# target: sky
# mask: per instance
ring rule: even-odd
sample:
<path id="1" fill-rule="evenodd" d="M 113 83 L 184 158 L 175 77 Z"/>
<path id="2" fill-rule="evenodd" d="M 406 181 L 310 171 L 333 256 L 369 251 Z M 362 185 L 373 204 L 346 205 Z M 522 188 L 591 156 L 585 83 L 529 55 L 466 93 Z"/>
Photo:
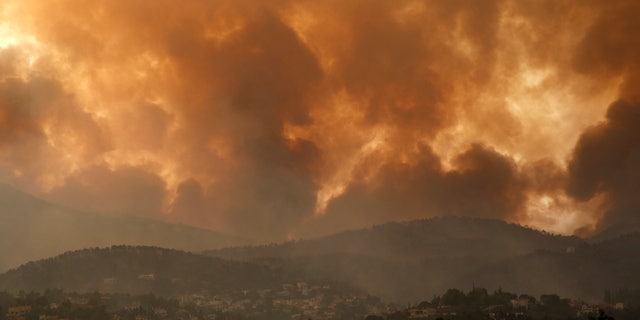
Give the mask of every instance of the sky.
<path id="1" fill-rule="evenodd" d="M 0 181 L 54 203 L 82 211 L 109 214 L 131 214 L 266 240 L 304 238 L 391 221 L 450 215 L 500 219 L 556 233 L 587 236 L 613 225 L 640 222 L 640 21 L 640 4 L 636 1 L 524 1 L 238 0 L 79 1 L 4 0 L 0 4 Z"/>

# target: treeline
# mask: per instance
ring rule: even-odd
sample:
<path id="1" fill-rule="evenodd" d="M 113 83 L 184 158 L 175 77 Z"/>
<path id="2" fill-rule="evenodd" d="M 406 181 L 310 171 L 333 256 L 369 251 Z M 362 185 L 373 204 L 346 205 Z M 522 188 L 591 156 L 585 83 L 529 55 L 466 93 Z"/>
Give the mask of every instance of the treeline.
<path id="1" fill-rule="evenodd" d="M 483 288 L 474 288 L 468 292 L 464 292 L 458 289 L 449 289 L 444 294 L 435 296 L 429 301 L 423 301 L 406 309 L 389 314 L 368 316 L 366 320 L 400 320 L 420 318 L 425 318 L 435 320 L 453 320 L 457 319 L 472 320 L 496 319 L 511 320 L 617 320 L 637 319 L 640 314 L 637 310 L 632 309 L 616 310 L 610 306 L 596 306 L 562 297 L 556 294 L 544 294 L 537 298 L 531 295 L 510 293 L 499 289 L 491 293 Z"/>
<path id="2" fill-rule="evenodd" d="M 449 306 L 467 317 L 480 313 L 484 314 L 488 313 L 501 314 L 506 318 L 510 315 L 514 315 L 525 313 L 531 319 L 573 319 L 576 315 L 576 310 L 571 304 L 571 299 L 563 298 L 556 294 L 549 294 L 541 295 L 538 300 L 536 297 L 525 294 L 518 295 L 513 293 L 503 291 L 499 289 L 490 294 L 485 288 L 474 288 L 466 294 L 460 290 L 456 289 L 449 289 L 441 296 L 437 296 L 432 299 L 430 303 L 433 306 Z M 514 304 L 514 300 L 519 302 Z"/>
<path id="3" fill-rule="evenodd" d="M 485 288 L 474 288 L 466 294 L 462 291 L 458 289 L 449 289 L 441 296 L 435 296 L 429 303 L 434 306 L 445 305 L 453 307 L 481 307 L 491 305 L 510 305 L 513 299 L 520 297 L 528 299 L 531 303 L 535 303 L 536 301 L 535 297 L 524 295 L 519 296 L 513 293 L 505 292 L 500 289 L 495 291 L 491 295 Z M 425 304 L 426 302 L 421 303 Z"/>
<path id="4" fill-rule="evenodd" d="M 56 317 L 60 319 L 81 320 L 109 320 L 115 318 L 126 320 L 145 319 L 155 320 L 166 319 L 190 319 L 194 316 L 201 318 L 202 310 L 194 305 L 182 305 L 175 299 L 161 297 L 151 294 L 136 295 L 120 294 L 111 294 L 105 295 L 98 292 L 81 294 L 65 292 L 59 289 L 51 289 L 43 292 L 21 292 L 15 295 L 7 292 L 0 292 L 0 320 L 6 320 L 11 319 L 7 313 L 13 307 L 21 307 L 28 306 L 29 310 L 23 317 L 28 320 L 36 320 L 48 317 Z"/>
<path id="5" fill-rule="evenodd" d="M 28 320 L 39 320 L 43 315 L 66 319 L 106 320 L 112 319 L 99 299 L 88 298 L 87 303 L 80 305 L 72 303 L 69 299 L 63 298 L 65 296 L 61 290 L 47 290 L 43 293 L 32 292 L 28 293 L 22 292 L 16 296 L 6 292 L 0 292 L 0 320 L 11 319 L 7 313 L 13 307 L 19 307 L 28 306 L 29 310 L 22 316 Z"/>
<path id="6" fill-rule="evenodd" d="M 205 290 L 215 292 L 237 289 L 269 287 L 282 283 L 281 274 L 275 270 L 255 264 L 235 261 L 226 261 L 218 258 L 199 255 L 177 250 L 149 247 L 114 246 L 109 248 L 93 248 L 70 252 L 52 258 L 29 263 L 0 276 L 0 288 L 14 292 L 22 290 L 42 292 L 48 288 L 61 288 L 69 291 L 86 292 L 101 291 L 112 292 L 141 293 L 152 292 L 164 295 L 174 295 Z"/>

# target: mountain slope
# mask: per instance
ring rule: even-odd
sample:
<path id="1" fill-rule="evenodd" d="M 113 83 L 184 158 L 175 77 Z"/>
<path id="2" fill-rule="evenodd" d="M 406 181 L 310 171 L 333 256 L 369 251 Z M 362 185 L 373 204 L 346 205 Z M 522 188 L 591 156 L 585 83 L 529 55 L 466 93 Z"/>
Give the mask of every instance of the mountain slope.
<path id="1" fill-rule="evenodd" d="M 441 217 L 405 222 L 392 222 L 366 229 L 348 231 L 317 239 L 286 242 L 282 244 L 225 248 L 207 251 L 208 255 L 238 259 L 250 259 L 260 257 L 276 257 L 309 256 L 338 253 L 350 253 L 388 259 L 413 261 L 430 258 L 447 257 L 445 258 L 475 256 L 482 257 L 499 258 L 529 253 L 534 250 L 544 248 L 560 250 L 583 243 L 580 238 L 547 234 L 536 230 L 492 219 L 482 219 L 459 217 Z"/>
<path id="2" fill-rule="evenodd" d="M 160 294 L 176 294 L 201 291 L 215 292 L 223 290 L 274 286 L 279 283 L 295 281 L 342 283 L 352 288 L 396 302 L 421 301 L 454 287 L 467 290 L 473 285 L 494 289 L 501 287 L 508 291 L 534 294 L 556 293 L 564 296 L 600 300 L 604 289 L 640 286 L 640 232 L 595 244 L 572 237 L 555 236 L 494 220 L 458 218 L 441 218 L 400 223 L 391 223 L 364 230 L 350 231 L 319 239 L 260 246 L 230 248 L 208 251 L 208 256 L 157 248 L 115 247 L 108 249 L 91 249 L 68 253 L 56 258 L 27 264 L 0 277 L 0 289 L 21 290 L 42 290 L 49 287 L 61 287 L 68 290 L 87 291 L 154 292 Z M 139 276 L 153 274 L 153 281 Z"/>
<path id="3" fill-rule="evenodd" d="M 535 294 L 556 293 L 565 296 L 597 300 L 601 300 L 605 289 L 632 288 L 640 288 L 640 233 L 633 233 L 599 243 L 579 246 L 567 252 L 552 252 L 544 250 L 483 267 L 465 277 L 469 282 L 472 278 L 480 286 L 501 285 L 503 289 Z"/>
<path id="4" fill-rule="evenodd" d="M 207 252 L 207 254 L 222 258 L 256 262 L 281 267 L 287 273 L 303 278 L 315 277 L 344 281 L 369 293 L 393 301 L 413 301 L 430 297 L 451 287 L 467 288 L 472 286 L 472 281 L 462 281 L 462 277 L 481 267 L 500 261 L 528 254 L 537 250 L 544 249 L 553 252 L 564 252 L 566 248 L 582 245 L 584 241 L 575 237 L 552 235 L 497 220 L 448 217 L 397 223 L 390 223 L 367 229 L 346 232 L 314 240 L 304 240 L 275 245 L 227 248 Z"/>
<path id="5" fill-rule="evenodd" d="M 233 289 L 258 288 L 269 287 L 281 283 L 280 273 L 265 267 L 249 263 L 226 261 L 221 259 L 174 250 L 151 247 L 114 246 L 109 248 L 87 249 L 69 252 L 53 258 L 27 263 L 0 276 L 0 289 L 9 291 L 30 290 L 42 291 L 48 288 L 61 288 L 68 291 L 85 292 L 98 291 L 136 293 L 153 292 L 157 294 L 170 295 L 208 291 L 213 293 Z"/>
<path id="6" fill-rule="evenodd" d="M 0 184 L 0 272 L 29 261 L 52 256 L 66 251 L 92 247 L 109 246 L 115 244 L 142 245 L 151 245 L 177 249 L 197 251 L 225 246 L 242 244 L 248 242 L 233 237 L 202 229 L 130 216 L 107 216 L 78 212 L 51 204 L 27 194 Z"/>
<path id="7" fill-rule="evenodd" d="M 603 242 L 608 240 L 612 240 L 623 236 L 635 233 L 640 232 L 640 223 L 628 222 L 628 223 L 612 225 L 589 238 L 589 243 L 598 243 Z"/>

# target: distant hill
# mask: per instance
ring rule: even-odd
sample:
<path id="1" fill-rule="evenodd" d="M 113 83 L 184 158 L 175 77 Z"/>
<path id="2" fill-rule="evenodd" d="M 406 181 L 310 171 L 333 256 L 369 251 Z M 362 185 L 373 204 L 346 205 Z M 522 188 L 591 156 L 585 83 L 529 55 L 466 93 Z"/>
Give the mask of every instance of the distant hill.
<path id="1" fill-rule="evenodd" d="M 604 289 L 635 288 L 640 288 L 640 233 L 632 233 L 610 240 L 595 244 L 585 244 L 564 252 L 555 252 L 544 250 L 537 251 L 529 254 L 486 266 L 477 270 L 465 277 L 467 281 L 473 280 L 479 286 L 500 285 L 504 289 L 534 294 L 557 293 L 563 296 L 576 297 L 602 301 Z"/>
<path id="2" fill-rule="evenodd" d="M 85 213 L 54 205 L 0 183 L 0 272 L 29 261 L 57 255 L 66 251 L 92 247 L 102 247 L 116 244 L 139 245 L 147 245 L 195 251 L 249 243 L 248 241 L 203 229 L 130 216 L 110 216 Z"/>
<path id="3" fill-rule="evenodd" d="M 282 282 L 281 274 L 268 268 L 250 263 L 227 261 L 221 259 L 174 250 L 151 247 L 114 246 L 109 248 L 87 249 L 65 253 L 56 257 L 25 264 L 0 276 L 0 290 L 19 291 L 42 291 L 48 288 L 60 288 L 67 291 L 84 292 L 100 291 L 105 292 L 144 293 L 151 292 L 164 295 L 172 295 L 208 291 L 214 293 L 232 289 L 265 288 L 271 287 Z"/>
<path id="4" fill-rule="evenodd" d="M 553 235 L 498 220 L 451 217 L 403 222 L 396 222 L 376 226 L 372 228 L 345 232 L 314 240 L 303 240 L 272 245 L 241 247 L 207 251 L 208 255 L 229 259 L 257 262 L 283 268 L 286 273 L 308 278 L 318 277 L 343 281 L 378 296 L 394 301 L 415 301 L 428 297 L 452 287 L 470 288 L 474 283 L 462 277 L 481 267 L 541 250 L 552 252 L 565 252 L 567 248 L 583 245 L 584 241 L 576 237 Z"/>
<path id="5" fill-rule="evenodd" d="M 640 223 L 636 223 L 630 222 L 631 223 L 620 224 L 616 224 L 608 227 L 596 234 L 589 238 L 589 243 L 597 243 L 618 238 L 626 235 L 635 233 L 640 232 Z"/>
<path id="6" fill-rule="evenodd" d="M 0 290 L 40 290 L 50 287 L 60 287 L 68 290 L 87 291 L 152 292 L 166 294 L 273 286 L 285 282 L 298 281 L 339 283 L 356 290 L 366 292 L 392 302 L 416 302 L 428 299 L 451 288 L 469 290 L 474 285 L 492 290 L 500 288 L 510 291 L 536 295 L 554 293 L 569 297 L 601 300 L 604 289 L 640 286 L 640 233 L 634 233 L 595 244 L 575 237 L 553 235 L 497 220 L 447 217 L 385 224 L 366 229 L 345 232 L 317 239 L 293 241 L 278 244 L 226 248 L 206 251 L 204 255 L 150 247 L 117 247 L 76 251 L 54 258 L 27 264 L 0 276 Z"/>

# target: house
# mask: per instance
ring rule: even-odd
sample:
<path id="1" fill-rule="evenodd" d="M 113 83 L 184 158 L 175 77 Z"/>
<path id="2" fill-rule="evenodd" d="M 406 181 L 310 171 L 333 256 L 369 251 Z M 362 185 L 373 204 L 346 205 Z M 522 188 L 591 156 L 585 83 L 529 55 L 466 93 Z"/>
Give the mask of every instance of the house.
<path id="1" fill-rule="evenodd" d="M 141 280 L 151 280 L 151 281 L 155 280 L 155 274 L 151 273 L 149 274 L 140 274 L 137 278 Z"/>
<path id="2" fill-rule="evenodd" d="M 155 315 L 161 318 L 167 318 L 168 316 L 168 312 L 163 308 L 156 307 L 152 309 L 154 314 Z"/>
<path id="3" fill-rule="evenodd" d="M 295 292 L 295 291 L 297 288 L 298 287 L 292 284 L 284 283 L 286 284 L 282 284 L 282 288 L 284 292 L 291 293 Z"/>
<path id="4" fill-rule="evenodd" d="M 529 298 L 525 297 L 521 297 L 513 299 L 509 302 L 511 302 L 512 307 L 518 309 L 522 308 L 527 309 L 529 306 L 530 302 Z"/>
<path id="5" fill-rule="evenodd" d="M 110 278 L 104 278 L 103 280 L 103 284 L 108 286 L 111 285 L 117 284 L 116 283 L 116 278 L 112 277 Z"/>
<path id="6" fill-rule="evenodd" d="M 586 304 L 583 304 L 579 309 L 577 313 L 578 316 L 585 315 L 593 315 L 597 314 L 598 310 L 598 308 L 594 306 Z"/>
<path id="7" fill-rule="evenodd" d="M 28 305 L 24 305 L 22 306 L 10 307 L 7 312 L 7 316 L 10 317 L 17 317 L 26 316 L 32 309 L 32 307 Z"/>
<path id="8" fill-rule="evenodd" d="M 437 310 L 435 308 L 427 307 L 425 308 L 413 308 L 408 310 L 409 312 L 409 318 L 412 319 L 424 319 L 436 314 Z"/>

